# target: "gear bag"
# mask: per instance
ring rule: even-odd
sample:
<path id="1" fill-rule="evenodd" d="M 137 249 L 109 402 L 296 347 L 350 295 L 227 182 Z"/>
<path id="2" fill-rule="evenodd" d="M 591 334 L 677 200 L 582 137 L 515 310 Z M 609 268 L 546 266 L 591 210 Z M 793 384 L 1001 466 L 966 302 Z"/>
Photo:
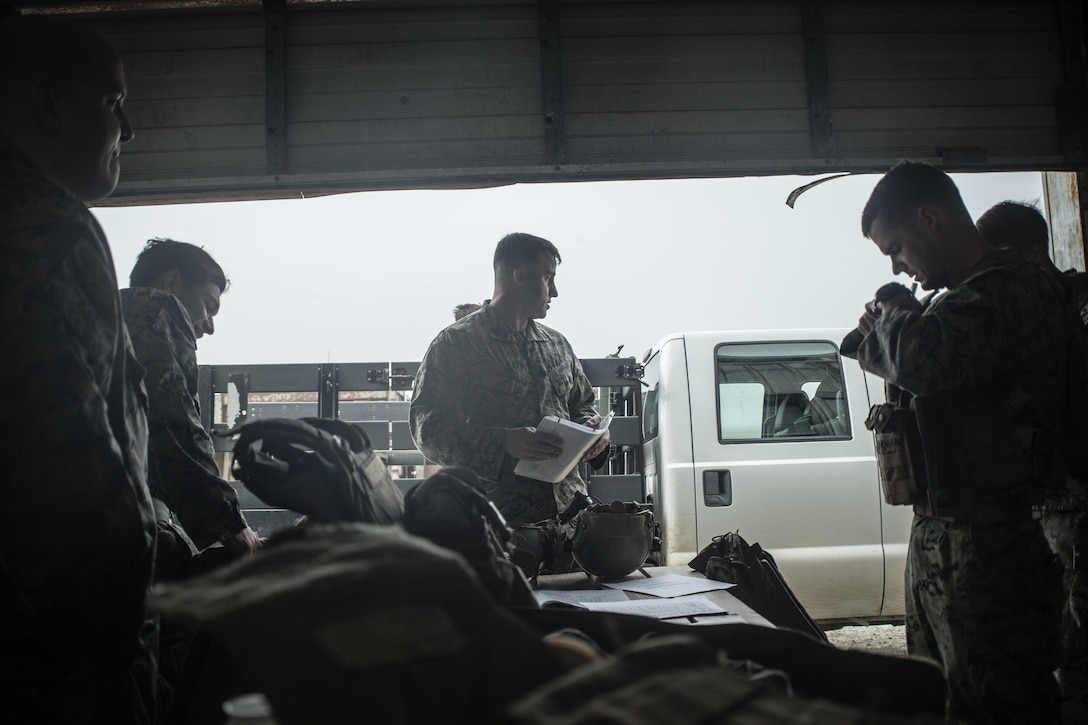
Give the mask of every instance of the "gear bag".
<path id="1" fill-rule="evenodd" d="M 234 448 L 233 475 L 265 503 L 304 514 L 317 523 L 354 522 L 384 524 L 396 524 L 402 522 L 404 510 L 403 494 L 393 481 L 384 462 L 371 448 L 368 437 L 361 427 L 335 419 L 309 418 L 295 419 L 273 418 L 249 422 L 241 428 Z"/>
<path id="2" fill-rule="evenodd" d="M 468 468 L 450 467 L 441 470 L 415 486 L 406 495 L 404 505 L 404 529 L 410 533 L 427 539 L 464 557 L 476 572 L 484 586 L 499 603 L 504 605 L 537 606 L 525 573 L 517 565 L 523 539 L 515 529 L 511 529 L 493 502 L 485 495 L 479 477 Z"/>
<path id="3" fill-rule="evenodd" d="M 937 666 L 930 662 L 835 650 L 793 632 L 787 633 L 749 625 L 729 625 L 693 628 L 674 624 L 670 630 L 659 625 L 660 633 L 653 630 L 619 649 L 614 657 L 592 662 L 542 685 L 513 703 L 509 710 L 511 725 L 600 725 L 606 722 L 627 725 L 722 725 L 742 723 L 808 723 L 820 725 L 942 725 L 944 682 Z M 736 645 L 744 643 L 745 635 L 763 636 L 759 655 L 778 658 L 786 667 L 770 670 L 757 661 L 736 659 Z M 614 628 L 593 627 L 591 631 L 611 636 Z M 746 626 L 763 633 L 744 632 Z M 615 625 L 622 615 L 613 615 Z"/>
<path id="4" fill-rule="evenodd" d="M 688 625 L 636 615 L 550 606 L 534 609 L 511 608 L 510 612 L 544 636 L 556 632 L 579 632 L 605 655 L 548 683 L 543 683 L 509 710 L 518 725 L 570 725 L 574 723 L 716 723 L 718 688 L 730 687 L 722 679 L 742 665 L 750 669 L 744 681 L 758 680 L 759 669 L 784 674 L 797 698 L 811 698 L 838 705 L 877 711 L 870 720 L 846 720 L 851 723 L 898 723 L 897 715 L 918 717 L 906 722 L 943 722 L 946 684 L 942 669 L 932 660 L 837 648 L 800 631 L 743 623 Z M 634 646 L 674 640 L 678 637 L 690 638 L 715 652 L 713 674 L 695 683 L 671 667 L 685 663 L 702 666 L 687 657 L 652 656 L 645 662 L 649 673 L 624 672 L 624 654 Z M 677 686 L 646 701 L 642 698 L 655 687 L 643 674 L 660 673 Z M 777 720 L 738 717 L 724 722 L 826 722 L 795 717 Z M 653 709 L 665 702 L 654 698 L 672 696 L 672 709 L 664 718 Z M 729 672 L 717 666 L 732 665 Z M 927 715 L 942 716 L 933 721 Z"/>
<path id="5" fill-rule="evenodd" d="M 806 611 L 784 580 L 773 557 L 758 544 L 749 544 L 736 532 L 728 532 L 715 538 L 688 565 L 693 569 L 703 573 L 708 578 L 736 584 L 731 593 L 776 626 L 798 630 L 826 642 L 827 636 Z"/>
<path id="6" fill-rule="evenodd" d="M 496 605 L 462 557 L 393 526 L 362 524 L 312 525 L 279 533 L 254 556 L 196 580 L 156 590 L 152 606 L 157 612 L 200 629 L 169 712 L 161 719 L 164 725 L 202 725 L 223 722 L 221 702 L 244 693 L 263 692 L 283 725 L 366 723 L 386 725 L 478 725 L 504 722 L 502 712 L 510 702 L 563 672 L 562 664 L 536 632 Z"/>
<path id="7" fill-rule="evenodd" d="M 866 428 L 874 434 L 874 448 L 880 481 L 885 501 L 891 505 L 912 505 L 925 499 L 927 482 L 923 444 L 914 408 L 912 396 L 886 382 L 886 398 L 889 402 L 872 406 L 865 422 Z"/>

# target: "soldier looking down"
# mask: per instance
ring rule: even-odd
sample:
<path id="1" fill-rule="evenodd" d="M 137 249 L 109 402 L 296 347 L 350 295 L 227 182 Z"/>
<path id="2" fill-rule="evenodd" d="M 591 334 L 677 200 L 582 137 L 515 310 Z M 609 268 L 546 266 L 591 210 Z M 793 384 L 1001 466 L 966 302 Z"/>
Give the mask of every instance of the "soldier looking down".
<path id="1" fill-rule="evenodd" d="M 219 475 L 212 438 L 202 425 L 197 397 L 198 374 L 197 339 L 214 333 L 214 318 L 219 311 L 221 295 L 229 283 L 220 265 L 204 250 L 194 245 L 168 239 L 151 239 L 141 252 L 130 276 L 130 288 L 121 291 L 123 311 L 137 358 L 144 368 L 149 405 L 149 459 L 148 482 L 161 521 L 176 519 L 198 552 L 221 543 L 237 558 L 254 552 L 259 542 L 240 512 L 237 494 L 231 485 Z M 156 580 L 183 578 L 185 571 L 159 571 Z"/>
<path id="2" fill-rule="evenodd" d="M 197 339 L 214 333 L 214 319 L 220 308 L 220 297 L 230 283 L 221 267 L 203 248 L 169 239 L 151 239 L 139 255 L 130 276 L 131 287 L 120 292 L 124 317 L 132 340 L 134 352 L 145 371 L 144 380 L 148 398 L 148 487 L 153 498 L 158 532 L 155 582 L 179 581 L 256 552 L 258 539 L 241 514 L 237 493 L 219 474 L 212 438 L 202 425 L 197 395 L 198 384 Z M 190 645 L 191 632 L 167 618 L 161 619 L 159 705 L 165 711 L 182 672 Z"/>
<path id="3" fill-rule="evenodd" d="M 1061 699 L 1053 672 L 1059 661 L 1060 568 L 1031 512 L 1052 472 L 1053 441 L 1059 440 L 1066 370 L 1063 339 L 1069 330 L 1053 312 L 1065 303 L 1064 291 L 1054 275 L 1009 253 L 992 250 L 975 227 L 954 183 L 944 172 L 924 164 L 902 162 L 887 173 L 875 187 L 862 213 L 862 230 L 892 262 L 893 274 L 908 273 L 927 290 L 947 289 L 923 309 L 910 293 L 897 294 L 860 318 L 859 330 L 865 335 L 857 354 L 861 367 L 914 396 L 916 419 L 925 450 L 925 484 L 916 491 L 906 570 L 906 621 L 908 652 L 940 662 L 948 680 L 948 718 L 975 723 L 1059 723 Z"/>

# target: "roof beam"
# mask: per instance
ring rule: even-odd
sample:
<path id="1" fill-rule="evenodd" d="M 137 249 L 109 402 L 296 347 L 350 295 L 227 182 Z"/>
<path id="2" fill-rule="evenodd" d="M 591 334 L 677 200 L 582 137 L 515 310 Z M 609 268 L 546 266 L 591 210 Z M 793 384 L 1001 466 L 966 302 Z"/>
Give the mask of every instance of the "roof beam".
<path id="1" fill-rule="evenodd" d="M 565 159 L 565 140 L 563 118 L 562 78 L 559 17 L 559 0 L 538 0 L 543 102 L 543 115 L 546 164 L 558 166 L 563 164 Z"/>
<path id="2" fill-rule="evenodd" d="M 266 117 L 267 137 L 266 141 L 267 173 L 273 177 L 287 172 L 286 65 L 286 0 L 263 0 L 265 24 L 266 64 L 265 68 L 266 80 Z"/>
<path id="3" fill-rule="evenodd" d="M 823 23 L 824 5 L 823 0 L 805 0 L 802 4 L 802 30 L 804 38 L 804 59 L 809 111 L 811 151 L 814 157 L 830 158 L 835 155 L 835 143 L 830 108 L 829 76 L 825 36 Z"/>

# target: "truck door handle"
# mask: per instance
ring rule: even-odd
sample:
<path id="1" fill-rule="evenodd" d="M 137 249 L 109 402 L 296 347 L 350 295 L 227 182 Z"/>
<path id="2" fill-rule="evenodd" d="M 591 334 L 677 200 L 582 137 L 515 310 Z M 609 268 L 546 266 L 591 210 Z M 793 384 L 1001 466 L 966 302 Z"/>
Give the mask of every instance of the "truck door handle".
<path id="1" fill-rule="evenodd" d="M 729 470 L 704 470 L 703 475 L 703 492 L 705 506 L 712 507 L 730 506 L 732 502 L 732 495 L 731 474 Z"/>

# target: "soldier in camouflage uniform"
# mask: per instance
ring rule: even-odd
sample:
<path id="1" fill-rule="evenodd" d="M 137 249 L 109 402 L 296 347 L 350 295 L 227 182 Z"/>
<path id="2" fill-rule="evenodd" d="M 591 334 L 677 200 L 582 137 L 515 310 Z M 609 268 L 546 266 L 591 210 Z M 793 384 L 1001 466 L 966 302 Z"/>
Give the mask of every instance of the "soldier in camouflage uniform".
<path id="1" fill-rule="evenodd" d="M 1062 481 L 1063 485 L 1047 488 L 1042 506 L 1036 515 L 1053 550 L 1059 557 L 1063 566 L 1064 604 L 1062 621 L 1063 655 L 1058 677 L 1062 690 L 1064 723 L 1088 723 L 1088 562 L 1088 482 L 1070 476 Z M 1088 274 L 1072 270 L 1062 273 L 1053 263 L 1049 255 L 1049 232 L 1046 220 L 1038 207 L 1006 200 L 994 206 L 977 220 L 976 225 L 983 237 L 995 248 L 1009 250 L 1041 266 L 1062 280 L 1075 305 L 1088 335 Z M 1055 310 L 1055 315 L 1063 314 L 1063 310 Z"/>
<path id="2" fill-rule="evenodd" d="M 149 401 L 149 489 L 156 500 L 160 521 L 160 548 L 156 581 L 183 578 L 189 573 L 189 539 L 197 552 L 222 543 L 235 558 L 254 553 L 259 541 L 242 516 L 235 489 L 219 475 L 212 438 L 202 425 L 196 392 L 198 383 L 197 339 L 214 332 L 214 319 L 228 282 L 220 266 L 202 248 L 169 239 L 151 239 L 141 252 L 130 276 L 130 288 L 121 291 L 123 311 L 137 358 L 145 369 L 144 381 Z M 176 536 L 178 523 L 186 536 Z"/>
<path id="3" fill-rule="evenodd" d="M 560 256 L 552 242 L 521 233 L 508 235 L 499 242 L 494 257 L 495 286 L 493 298 L 478 311 L 446 327 L 430 344 L 417 375 L 410 409 L 413 438 L 422 452 L 442 466 L 466 466 L 485 480 L 488 494 L 511 523 L 530 523 L 556 517 L 587 491 L 576 469 L 554 485 L 514 475 L 513 470 L 519 459 L 542 460 L 557 457 L 562 440 L 535 430 L 543 416 L 555 416 L 594 426 L 601 420 L 594 406 L 595 394 L 565 336 L 535 321 L 545 317 L 552 298 L 558 295 L 554 279 Z M 610 443 L 607 430 L 582 460 L 593 458 Z"/>
<path id="4" fill-rule="evenodd" d="M 122 308 L 136 357 L 144 368 L 149 410 L 148 485 L 155 505 L 158 528 L 155 581 L 162 582 L 184 579 L 256 552 L 259 540 L 243 518 L 234 488 L 220 476 L 212 440 L 202 424 L 196 395 L 198 386 L 197 339 L 214 332 L 214 319 L 228 282 L 223 270 L 206 251 L 193 245 L 166 239 L 151 239 L 140 254 L 130 276 L 131 287 L 121 291 Z M 190 645 L 190 631 L 165 617 L 161 622 L 159 703 L 165 708 L 182 673 Z"/>
<path id="5" fill-rule="evenodd" d="M 0 21 L 0 239 L 0 375 L 6 392 L 1 414 L 4 503 L 0 515 L 0 709 L 8 723 L 142 723 L 152 721 L 155 628 L 147 613 L 155 539 L 154 517 L 146 482 L 146 399 L 122 317 L 113 262 L 104 234 L 84 203 L 110 195 L 118 179 L 120 146 L 134 136 L 121 107 L 126 90 L 120 57 L 96 35 L 42 18 L 13 17 Z"/>
<path id="6" fill-rule="evenodd" d="M 924 446 L 929 489 L 916 499 L 906 569 L 908 651 L 940 662 L 948 678 L 948 717 L 953 720 L 982 723 L 1059 723 L 1060 693 L 1053 672 L 1060 660 L 1060 567 L 1030 509 L 1053 455 L 1045 443 L 1059 436 L 1066 361 L 1061 343 L 1067 329 L 1053 312 L 1064 304 L 1063 288 L 1053 276 L 1011 254 L 993 251 L 979 234 L 950 177 L 930 166 L 903 162 L 878 182 L 862 214 L 862 230 L 892 262 L 894 273 L 909 273 L 926 289 L 948 288 L 923 309 L 910 293 L 901 294 L 862 316 L 858 327 L 866 336 L 857 353 L 862 367 L 915 396 Z"/>

